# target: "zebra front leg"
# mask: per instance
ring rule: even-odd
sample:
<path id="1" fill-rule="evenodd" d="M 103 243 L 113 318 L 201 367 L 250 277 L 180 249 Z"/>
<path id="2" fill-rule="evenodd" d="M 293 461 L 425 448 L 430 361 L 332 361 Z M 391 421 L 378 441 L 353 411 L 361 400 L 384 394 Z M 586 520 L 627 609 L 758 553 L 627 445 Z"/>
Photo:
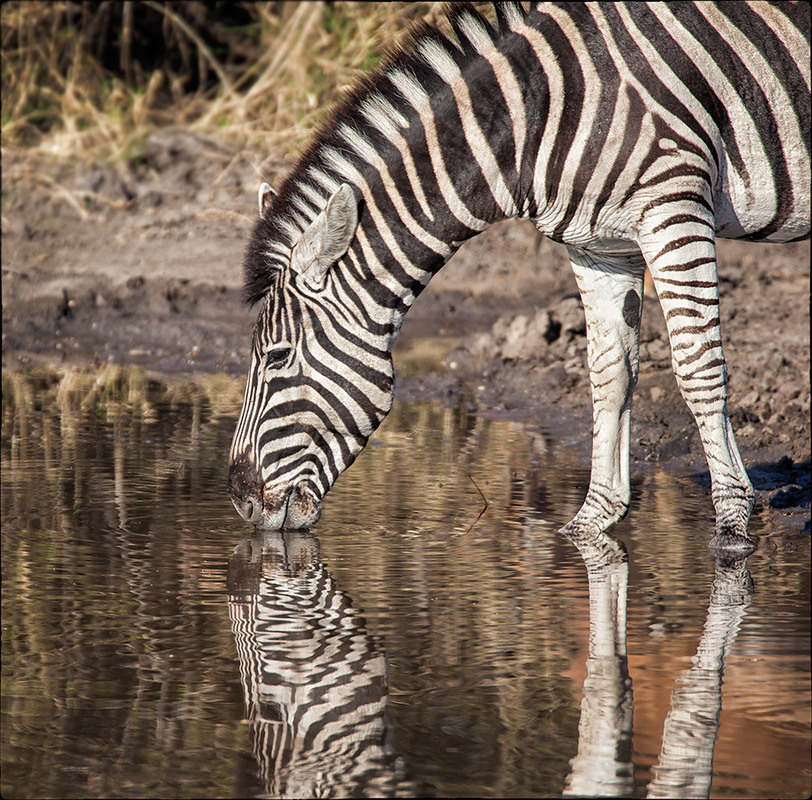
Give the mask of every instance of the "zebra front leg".
<path id="1" fill-rule="evenodd" d="M 716 514 L 716 530 L 709 547 L 748 551 L 755 549 L 755 545 L 747 535 L 747 523 L 754 503 L 754 492 L 738 450 L 727 410 L 727 373 L 722 347 L 719 311 L 719 300 L 714 231 L 710 223 L 703 223 L 698 212 L 691 222 L 685 223 L 686 214 L 676 218 L 680 235 L 664 247 L 662 237 L 641 242 L 663 311 L 670 341 L 672 366 L 680 392 L 696 422 L 707 459 L 712 483 L 712 497 Z M 669 227 L 667 221 L 656 228 Z"/>
<path id="2" fill-rule="evenodd" d="M 645 264 L 641 256 L 605 259 L 570 247 L 570 259 L 584 305 L 587 333 L 588 362 L 593 406 L 593 435 L 590 486 L 581 509 L 561 531 L 568 534 L 595 534 L 604 531 L 627 514 L 630 501 L 629 456 L 631 403 L 638 374 L 639 334 Z"/>

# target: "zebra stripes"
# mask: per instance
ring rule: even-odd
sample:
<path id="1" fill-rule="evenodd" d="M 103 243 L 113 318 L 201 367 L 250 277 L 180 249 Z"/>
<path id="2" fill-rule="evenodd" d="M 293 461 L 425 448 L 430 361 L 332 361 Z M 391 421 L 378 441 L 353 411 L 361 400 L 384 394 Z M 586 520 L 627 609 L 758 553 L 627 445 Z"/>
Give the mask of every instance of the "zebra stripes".
<path id="1" fill-rule="evenodd" d="M 602 532 L 626 513 L 629 503 L 629 447 L 631 400 L 638 373 L 638 345 L 644 270 L 650 269 L 666 319 L 676 382 L 697 423 L 711 473 L 718 528 L 713 545 L 751 548 L 745 529 L 754 496 L 728 419 L 714 240 L 721 237 L 790 242 L 810 235 L 810 88 L 808 3 L 677 3 L 626 3 L 494 4 L 494 26 L 462 3 L 449 8 L 450 37 L 427 25 L 339 105 L 275 196 L 264 184 L 260 191 L 260 213 L 245 256 L 245 301 L 262 304 L 254 335 L 245 400 L 231 450 L 230 489 L 236 508 L 247 521 L 276 528 L 310 527 L 319 517 L 321 500 L 341 472 L 350 465 L 391 406 L 394 379 L 390 353 L 404 315 L 433 275 L 466 240 L 499 219 L 526 216 L 546 235 L 567 247 L 585 309 L 594 413 L 592 475 L 585 503 L 568 528 Z"/>
<path id="2" fill-rule="evenodd" d="M 317 797 L 416 796 L 416 785 L 405 778 L 405 766 L 394 750 L 392 727 L 385 713 L 388 696 L 388 669 L 385 654 L 376 647 L 349 599 L 322 565 L 318 540 L 307 532 L 265 531 L 263 536 L 241 540 L 228 564 L 229 611 L 238 654 L 252 746 L 267 795 L 275 797 Z"/>

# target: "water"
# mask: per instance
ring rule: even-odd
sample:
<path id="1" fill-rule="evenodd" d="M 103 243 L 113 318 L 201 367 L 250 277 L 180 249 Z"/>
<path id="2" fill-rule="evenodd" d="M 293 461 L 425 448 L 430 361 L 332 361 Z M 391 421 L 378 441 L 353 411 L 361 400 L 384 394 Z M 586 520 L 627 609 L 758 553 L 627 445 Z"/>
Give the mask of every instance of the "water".
<path id="1" fill-rule="evenodd" d="M 328 497 L 315 532 L 256 535 L 235 513 L 226 494 L 226 454 L 241 399 L 241 385 L 222 376 L 166 386 L 132 370 L 110 369 L 4 376 L 2 446 L 2 793 L 4 797 L 207 797 L 385 793 L 448 796 L 548 796 L 569 793 L 631 796 L 806 797 L 812 792 L 810 753 L 810 549 L 808 536 L 766 537 L 745 564 L 714 564 L 706 546 L 713 524 L 706 490 L 652 469 L 636 481 L 631 515 L 615 530 L 629 557 L 609 539 L 602 555 L 555 532 L 579 507 L 589 475 L 538 428 L 478 418 L 464 403 L 453 409 L 428 402 L 397 404 L 385 425 Z"/>

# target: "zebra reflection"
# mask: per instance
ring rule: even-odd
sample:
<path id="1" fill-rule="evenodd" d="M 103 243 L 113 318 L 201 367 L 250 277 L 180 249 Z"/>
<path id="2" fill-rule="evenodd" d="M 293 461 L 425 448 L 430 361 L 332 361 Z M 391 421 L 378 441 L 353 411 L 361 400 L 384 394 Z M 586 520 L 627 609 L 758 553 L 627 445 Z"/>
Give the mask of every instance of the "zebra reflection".
<path id="1" fill-rule="evenodd" d="M 632 796 L 634 785 L 631 739 L 632 731 L 632 686 L 626 654 L 626 617 L 628 558 L 623 546 L 606 534 L 596 537 L 569 535 L 584 559 L 589 580 L 590 626 L 589 650 L 579 726 L 579 745 L 566 781 L 565 795 L 616 797 Z M 711 787 L 713 754 L 720 716 L 724 665 L 753 594 L 753 583 L 744 558 L 722 556 L 715 558 L 715 572 L 704 629 L 691 668 L 677 681 L 664 727 L 660 756 L 646 795 L 651 798 L 708 798 Z"/>
<path id="2" fill-rule="evenodd" d="M 658 764 L 653 768 L 654 778 L 649 785 L 647 798 L 708 798 L 711 784 L 713 752 L 719 724 L 722 678 L 726 660 L 753 595 L 753 584 L 745 559 L 717 558 L 706 621 L 692 667 L 677 681 L 678 685 L 672 693 L 670 709 L 664 724 L 663 739 Z"/>
<path id="3" fill-rule="evenodd" d="M 593 537 L 571 533 L 567 535 L 576 546 L 586 563 L 589 585 L 590 634 L 579 729 L 578 753 L 571 761 L 571 771 L 566 780 L 564 794 L 578 796 L 630 797 L 634 788 L 631 739 L 632 731 L 632 687 L 626 651 L 626 608 L 629 565 L 626 551 L 616 540 L 606 534 Z"/>
<path id="4" fill-rule="evenodd" d="M 405 778 L 403 763 L 394 750 L 392 726 L 386 715 L 388 680 L 386 655 L 376 647 L 349 599 L 321 563 L 318 538 L 305 532 L 268 531 L 242 540 L 235 549 L 228 567 L 228 605 L 239 658 L 252 745 L 267 795 L 275 797 L 318 797 L 413 796 L 415 790 Z"/>

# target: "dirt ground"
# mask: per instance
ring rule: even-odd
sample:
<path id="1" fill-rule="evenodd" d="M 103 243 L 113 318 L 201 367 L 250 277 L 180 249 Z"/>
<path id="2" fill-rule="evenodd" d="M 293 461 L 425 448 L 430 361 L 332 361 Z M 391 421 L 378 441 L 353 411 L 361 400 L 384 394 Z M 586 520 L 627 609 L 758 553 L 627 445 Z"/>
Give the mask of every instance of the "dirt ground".
<path id="1" fill-rule="evenodd" d="M 116 362 L 138 364 L 151 371 L 172 375 L 219 371 L 241 376 L 247 367 L 249 341 L 255 313 L 240 303 L 241 257 L 256 210 L 256 188 L 261 178 L 275 183 L 291 165 L 278 164 L 277 173 L 258 175 L 251 156 L 185 129 L 164 129 L 150 136 L 142 163 L 69 168 L 22 150 L 3 150 L 2 240 L 3 370 L 13 370 L 36 364 Z M 481 414 L 534 420 L 589 461 L 591 416 L 583 317 L 564 249 L 539 236 L 529 223 L 516 221 L 497 225 L 465 245 L 433 281 L 407 316 L 395 353 L 399 371 L 397 397 L 434 396 L 448 403 L 471 402 Z M 731 414 L 740 448 L 757 490 L 760 511 L 772 531 L 810 532 L 810 244 L 758 245 L 722 241 L 719 246 L 723 340 L 728 363 Z M 640 378 L 635 398 L 632 435 L 632 472 L 653 461 L 702 481 L 706 471 L 696 428 L 675 388 L 662 314 L 653 295 L 644 304 Z"/>

